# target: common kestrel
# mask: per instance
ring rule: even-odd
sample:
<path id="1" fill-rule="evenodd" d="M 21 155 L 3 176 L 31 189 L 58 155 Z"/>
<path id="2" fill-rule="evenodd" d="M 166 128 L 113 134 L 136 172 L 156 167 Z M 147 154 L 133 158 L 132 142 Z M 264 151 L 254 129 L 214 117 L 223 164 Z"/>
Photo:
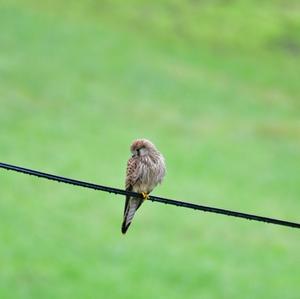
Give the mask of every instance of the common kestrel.
<path id="1" fill-rule="evenodd" d="M 143 199 L 134 197 L 126 196 L 126 198 L 122 228 L 122 233 L 125 234 L 132 221 L 135 213 L 139 207 L 140 207 L 144 200 L 148 198 L 149 194 L 156 186 L 162 182 L 166 170 L 165 167 L 164 157 L 162 155 L 150 141 L 146 139 L 137 139 L 132 144 L 130 149 L 132 154 L 132 157 L 128 159 L 127 166 L 125 186 L 126 190 L 140 193 L 143 195 Z"/>

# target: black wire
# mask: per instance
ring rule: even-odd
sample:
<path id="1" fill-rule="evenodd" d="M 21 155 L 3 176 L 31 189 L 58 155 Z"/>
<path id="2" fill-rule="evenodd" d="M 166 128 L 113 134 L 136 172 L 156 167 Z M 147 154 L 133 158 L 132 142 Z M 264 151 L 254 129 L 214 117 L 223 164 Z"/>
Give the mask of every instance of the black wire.
<path id="1" fill-rule="evenodd" d="M 271 218 L 250 214 L 243 213 L 239 212 L 206 206 L 185 202 L 154 196 L 149 196 L 149 200 L 166 204 L 172 205 L 198 210 L 230 216 L 274 224 L 284 226 L 296 228 L 300 228 L 300 224 L 292 222 Z M 136 197 L 143 198 L 140 193 L 133 192 L 111 187 L 104 186 L 87 182 L 77 180 L 55 175 L 21 167 L 16 166 L 0 162 L 0 168 L 14 171 L 47 179 L 74 185 L 116 194 L 127 195 Z"/>

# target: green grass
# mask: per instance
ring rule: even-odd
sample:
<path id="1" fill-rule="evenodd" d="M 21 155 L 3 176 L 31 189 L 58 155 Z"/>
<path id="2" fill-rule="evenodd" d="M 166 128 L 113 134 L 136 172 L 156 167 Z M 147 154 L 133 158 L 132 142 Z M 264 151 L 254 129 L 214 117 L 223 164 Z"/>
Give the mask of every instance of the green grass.
<path id="1" fill-rule="evenodd" d="M 299 36 L 299 4 L 295 1 L 204 1 L 194 6 L 176 1 L 110 1 L 96 2 L 50 1 L 13 1 L 1 2 L 0 19 L 1 32 L 0 39 L 0 151 L 1 161 L 107 185 L 122 187 L 130 142 L 136 137 L 146 137 L 152 140 L 165 155 L 168 171 L 164 184 L 153 192 L 163 196 L 299 222 L 300 173 Z M 300 244 L 298 231 L 290 229 L 145 202 L 125 237 L 119 233 L 124 203 L 121 197 L 42 180 L 2 170 L 0 174 L 0 298 L 208 298 L 276 298 L 295 299 L 299 297 L 299 256 Z"/>

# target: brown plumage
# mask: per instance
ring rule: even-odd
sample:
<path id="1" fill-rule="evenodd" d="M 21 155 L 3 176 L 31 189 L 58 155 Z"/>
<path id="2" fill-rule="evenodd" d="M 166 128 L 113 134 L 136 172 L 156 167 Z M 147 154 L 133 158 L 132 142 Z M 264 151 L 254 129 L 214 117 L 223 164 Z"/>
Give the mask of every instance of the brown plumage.
<path id="1" fill-rule="evenodd" d="M 157 184 L 161 183 L 165 174 L 165 164 L 164 159 L 160 152 L 156 148 L 153 143 L 146 139 L 137 139 L 132 144 L 130 149 L 133 156 L 128 161 L 127 166 L 125 186 L 126 190 L 141 193 L 146 197 L 156 186 Z M 143 202 L 143 199 L 127 196 L 126 197 L 124 212 L 124 217 L 122 225 L 122 233 L 125 234 L 128 228 L 131 223 L 135 213 Z"/>

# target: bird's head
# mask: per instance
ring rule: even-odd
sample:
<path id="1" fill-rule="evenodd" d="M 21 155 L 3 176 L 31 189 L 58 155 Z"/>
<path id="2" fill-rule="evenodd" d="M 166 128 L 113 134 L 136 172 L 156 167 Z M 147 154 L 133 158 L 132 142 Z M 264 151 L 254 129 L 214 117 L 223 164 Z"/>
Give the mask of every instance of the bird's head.
<path id="1" fill-rule="evenodd" d="M 130 149 L 133 156 L 145 156 L 157 151 L 153 143 L 146 139 L 136 139 L 132 144 Z"/>

